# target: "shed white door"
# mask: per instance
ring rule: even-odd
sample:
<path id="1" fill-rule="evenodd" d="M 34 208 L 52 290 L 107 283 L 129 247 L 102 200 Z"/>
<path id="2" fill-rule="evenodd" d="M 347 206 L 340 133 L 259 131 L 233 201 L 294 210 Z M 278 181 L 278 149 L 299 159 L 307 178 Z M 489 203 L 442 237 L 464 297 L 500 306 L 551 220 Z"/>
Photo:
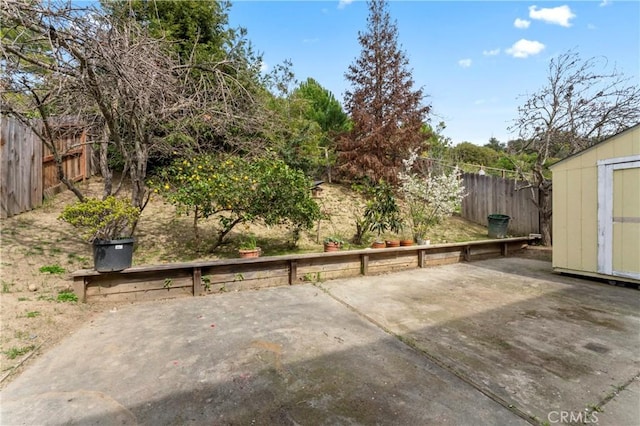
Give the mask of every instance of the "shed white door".
<path id="1" fill-rule="evenodd" d="M 599 202 L 598 217 L 599 227 L 598 250 L 598 267 L 600 273 L 629 278 L 640 279 L 640 160 L 636 156 L 629 158 L 623 158 L 607 160 L 600 162 L 598 171 L 599 189 L 598 198 Z"/>

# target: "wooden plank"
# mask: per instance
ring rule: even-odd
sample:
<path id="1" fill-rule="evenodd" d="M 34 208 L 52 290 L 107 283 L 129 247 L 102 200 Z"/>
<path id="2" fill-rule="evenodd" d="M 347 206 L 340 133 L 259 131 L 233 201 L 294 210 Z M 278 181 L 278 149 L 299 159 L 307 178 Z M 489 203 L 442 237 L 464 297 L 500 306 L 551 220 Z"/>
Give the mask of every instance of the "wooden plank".
<path id="1" fill-rule="evenodd" d="M 361 275 L 367 275 L 368 273 L 369 258 L 368 254 L 362 254 L 361 257 Z"/>
<path id="2" fill-rule="evenodd" d="M 424 268 L 425 266 L 425 254 L 426 250 L 423 249 L 418 251 L 418 267 L 420 268 Z"/>
<path id="3" fill-rule="evenodd" d="M 157 300 L 188 296 L 193 298 L 191 286 L 187 287 L 174 287 L 167 289 L 157 289 L 134 292 L 107 294 L 94 294 L 90 296 L 88 294 L 88 301 L 93 302 L 128 301 L 146 301 Z"/>
<path id="4" fill-rule="evenodd" d="M 168 281 L 161 280 L 147 281 L 141 281 L 134 283 L 124 283 L 114 284 L 102 282 L 102 283 L 89 282 L 86 286 L 86 294 L 87 298 L 95 295 L 104 294 L 102 295 L 109 294 L 130 293 L 141 292 L 152 290 L 167 290 L 177 288 L 185 288 L 193 296 L 193 287 L 190 279 L 182 279 L 175 281 L 174 280 Z"/>
<path id="5" fill-rule="evenodd" d="M 73 288 L 74 292 L 78 298 L 78 301 L 82 303 L 86 302 L 86 278 L 82 277 L 75 277 L 73 280 Z"/>
<path id="6" fill-rule="evenodd" d="M 190 292 L 193 293 L 193 283 L 191 274 L 184 273 L 179 276 L 168 276 L 164 275 L 160 276 L 148 273 L 135 276 L 118 276 L 118 274 L 107 274 L 97 277 L 89 277 L 86 292 L 87 296 L 98 294 L 124 293 L 129 292 L 144 291 L 152 289 L 166 289 L 176 287 L 188 287 Z"/>
<path id="7" fill-rule="evenodd" d="M 203 289 L 201 272 L 201 268 L 194 268 L 193 271 L 192 275 L 193 295 L 197 296 L 204 294 Z"/>
<path id="8" fill-rule="evenodd" d="M 361 271 L 360 264 L 355 264 L 351 263 L 349 264 L 345 264 L 343 268 L 329 267 L 324 267 L 320 265 L 316 265 L 303 268 L 298 268 L 297 283 L 323 281 L 329 279 L 338 277 L 357 276 L 361 275 Z"/>
<path id="9" fill-rule="evenodd" d="M 471 246 L 465 246 L 463 250 L 463 259 L 468 262 L 471 258 L 471 253 L 470 255 L 471 250 Z"/>
<path id="10" fill-rule="evenodd" d="M 295 260 L 290 260 L 289 267 L 289 285 L 291 285 L 295 283 L 297 278 L 297 261 Z"/>
<path id="11" fill-rule="evenodd" d="M 233 291 L 251 290 L 289 285 L 289 275 L 282 277 L 268 277 L 260 279 L 245 280 L 241 280 L 211 284 L 206 293 L 234 292 Z"/>
<path id="12" fill-rule="evenodd" d="M 281 277 L 289 278 L 289 268 L 280 266 L 276 267 L 272 265 L 271 267 L 266 267 L 263 269 L 253 267 L 251 268 L 234 268 L 232 272 L 228 272 L 227 268 L 214 267 L 212 268 L 202 268 L 202 276 L 207 278 L 210 284 L 227 283 L 241 281 L 256 280 Z"/>
<path id="13" fill-rule="evenodd" d="M 348 269 L 360 269 L 360 256 L 354 258 L 344 258 L 342 262 L 335 259 L 328 258 L 308 259 L 301 259 L 297 261 L 297 266 L 298 270 L 310 271 L 326 271 Z"/>

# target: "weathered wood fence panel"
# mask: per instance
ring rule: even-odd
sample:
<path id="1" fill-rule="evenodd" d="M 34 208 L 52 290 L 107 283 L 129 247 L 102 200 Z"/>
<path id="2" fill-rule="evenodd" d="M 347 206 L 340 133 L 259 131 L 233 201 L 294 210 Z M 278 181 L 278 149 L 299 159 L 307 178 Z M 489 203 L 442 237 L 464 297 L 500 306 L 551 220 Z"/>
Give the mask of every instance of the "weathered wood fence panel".
<path id="1" fill-rule="evenodd" d="M 31 130 L 13 117 L 0 116 L 0 217 L 5 218 L 41 206 L 43 197 L 42 176 L 42 143 Z"/>
<path id="2" fill-rule="evenodd" d="M 0 115 L 0 217 L 5 218 L 33 209 L 41 205 L 44 196 L 49 196 L 62 189 L 53 155 L 30 128 L 13 117 Z M 56 149 L 62 154 L 64 174 L 72 181 L 81 180 L 91 175 L 91 151 L 87 143 L 87 131 L 77 124 L 62 124 L 56 125 Z"/>
<path id="3" fill-rule="evenodd" d="M 509 235 L 527 235 L 533 233 L 539 233 L 539 212 L 534 203 L 537 199 L 537 193 L 532 193 L 531 189 L 517 189 L 525 184 L 518 181 L 474 173 L 465 173 L 462 177 L 467 195 L 462 201 L 462 217 L 479 224 L 488 226 L 488 214 L 504 214 L 511 217 L 508 230 Z"/>
<path id="4" fill-rule="evenodd" d="M 55 130 L 55 144 L 57 152 L 62 156 L 62 164 L 65 176 L 71 181 L 76 182 L 88 177 L 87 170 L 90 170 L 90 152 L 86 142 L 87 138 L 85 129 L 77 124 L 60 124 Z M 43 148 L 43 171 L 42 175 L 44 196 L 50 196 L 65 188 L 58 177 L 58 172 L 53 153 L 45 145 Z"/>

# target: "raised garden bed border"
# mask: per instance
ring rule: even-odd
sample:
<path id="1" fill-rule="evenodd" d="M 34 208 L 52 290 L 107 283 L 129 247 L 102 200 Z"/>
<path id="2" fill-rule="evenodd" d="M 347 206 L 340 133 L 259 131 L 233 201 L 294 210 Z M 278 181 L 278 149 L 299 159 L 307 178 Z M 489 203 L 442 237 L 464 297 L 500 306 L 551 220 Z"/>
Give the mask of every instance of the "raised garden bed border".
<path id="1" fill-rule="evenodd" d="M 536 237 L 530 236 L 465 242 L 378 249 L 364 249 L 288 255 L 241 259 L 232 259 L 135 266 L 115 273 L 102 273 L 87 269 L 76 271 L 71 274 L 74 291 L 82 302 L 89 300 L 150 300 L 183 296 L 198 296 L 210 293 L 287 285 L 363 275 L 373 275 L 388 272 L 504 256 L 513 250 L 522 249 Z"/>

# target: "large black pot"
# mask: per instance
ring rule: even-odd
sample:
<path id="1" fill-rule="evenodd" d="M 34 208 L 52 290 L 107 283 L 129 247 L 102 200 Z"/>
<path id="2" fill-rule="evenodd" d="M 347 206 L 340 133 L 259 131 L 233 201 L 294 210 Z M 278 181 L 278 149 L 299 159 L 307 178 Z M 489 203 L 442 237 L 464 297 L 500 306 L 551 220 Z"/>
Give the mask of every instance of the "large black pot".
<path id="1" fill-rule="evenodd" d="M 93 242 L 93 247 L 94 267 L 97 272 L 109 272 L 120 271 L 130 267 L 132 262 L 134 238 L 126 238 L 128 239 L 106 240 L 97 240 Z"/>

